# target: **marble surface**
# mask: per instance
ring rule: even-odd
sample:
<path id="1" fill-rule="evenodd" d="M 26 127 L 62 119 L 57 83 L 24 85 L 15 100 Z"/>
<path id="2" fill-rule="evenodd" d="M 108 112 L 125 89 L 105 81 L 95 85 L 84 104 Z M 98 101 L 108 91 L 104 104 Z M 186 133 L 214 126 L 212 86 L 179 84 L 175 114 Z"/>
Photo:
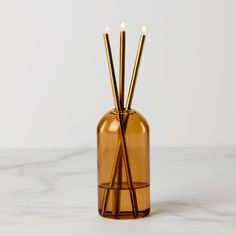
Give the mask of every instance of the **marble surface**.
<path id="1" fill-rule="evenodd" d="M 0 236 L 7 236 L 38 236 L 109 235 L 189 235 L 216 235 L 236 236 L 236 149 L 230 148 L 161 148 L 151 150 L 151 198 L 152 204 L 151 215 L 145 218 L 134 220 L 113 220 L 100 217 L 97 213 L 96 162 L 96 149 L 46 150 L 34 149 L 22 150 L 0 150 Z"/>

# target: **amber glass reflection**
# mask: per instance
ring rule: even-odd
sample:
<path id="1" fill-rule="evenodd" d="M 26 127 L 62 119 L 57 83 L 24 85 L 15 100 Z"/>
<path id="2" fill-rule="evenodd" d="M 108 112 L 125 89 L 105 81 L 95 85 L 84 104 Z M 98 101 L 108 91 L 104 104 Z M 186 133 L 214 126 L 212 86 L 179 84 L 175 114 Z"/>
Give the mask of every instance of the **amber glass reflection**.
<path id="1" fill-rule="evenodd" d="M 113 110 L 104 115 L 98 124 L 97 133 L 98 169 L 98 208 L 99 214 L 105 217 L 117 219 L 124 219 L 139 218 L 148 215 L 150 211 L 150 177 L 149 144 L 149 127 L 147 122 L 143 116 L 139 112 L 132 110 L 122 113 L 125 131 L 125 141 L 127 149 L 131 175 L 134 189 L 137 197 L 138 209 L 138 214 L 134 216 L 130 196 L 130 190 L 127 183 L 127 177 L 124 164 L 124 161 L 121 157 L 118 162 L 118 167 L 114 185 L 110 189 L 110 181 L 113 163 L 120 140 L 119 131 L 119 124 L 117 111 Z M 104 193 L 109 189 L 109 195 L 106 206 L 105 211 L 102 211 L 103 202 L 104 200 Z"/>

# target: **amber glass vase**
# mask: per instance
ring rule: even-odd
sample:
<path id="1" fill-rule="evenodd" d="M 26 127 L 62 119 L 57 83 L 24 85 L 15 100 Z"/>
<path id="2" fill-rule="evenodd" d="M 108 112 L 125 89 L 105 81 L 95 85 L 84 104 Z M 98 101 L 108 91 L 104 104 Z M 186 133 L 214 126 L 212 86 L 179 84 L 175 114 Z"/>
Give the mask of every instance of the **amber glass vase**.
<path id="1" fill-rule="evenodd" d="M 97 128 L 98 175 L 98 211 L 101 216 L 116 219 L 128 219 L 144 217 L 150 213 L 150 172 L 149 149 L 149 127 L 147 122 L 143 116 L 138 112 L 134 110 L 120 112 L 113 110 L 104 115 L 100 121 Z M 125 133 L 124 137 L 127 153 L 127 158 L 126 161 L 120 144 L 120 125 L 118 117 L 119 113 L 121 116 Z M 127 175 L 131 177 L 132 184 L 130 187 Z M 127 166 L 129 167 L 127 171 Z"/>

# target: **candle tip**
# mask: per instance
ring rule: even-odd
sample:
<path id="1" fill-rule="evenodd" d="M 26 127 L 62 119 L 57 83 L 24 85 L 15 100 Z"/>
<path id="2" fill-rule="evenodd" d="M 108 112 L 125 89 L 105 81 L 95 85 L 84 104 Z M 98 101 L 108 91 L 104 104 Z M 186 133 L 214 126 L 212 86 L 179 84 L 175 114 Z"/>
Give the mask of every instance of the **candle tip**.
<path id="1" fill-rule="evenodd" d="M 107 34 L 109 30 L 109 26 L 108 25 L 105 29 L 105 31 Z"/>
<path id="2" fill-rule="evenodd" d="M 120 26 L 120 30 L 123 31 L 125 31 L 126 26 L 124 22 L 122 22 Z"/>
<path id="3" fill-rule="evenodd" d="M 142 34 L 145 35 L 146 31 L 146 27 L 144 25 L 142 28 Z"/>

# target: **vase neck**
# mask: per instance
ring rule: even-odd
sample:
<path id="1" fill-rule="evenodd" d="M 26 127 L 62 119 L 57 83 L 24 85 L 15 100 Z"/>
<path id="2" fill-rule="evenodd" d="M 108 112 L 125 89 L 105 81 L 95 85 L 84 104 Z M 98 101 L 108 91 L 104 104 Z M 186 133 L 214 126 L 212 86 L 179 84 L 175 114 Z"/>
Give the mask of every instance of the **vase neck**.
<path id="1" fill-rule="evenodd" d="M 114 109 L 113 108 L 112 113 L 117 114 L 124 114 L 125 115 L 135 113 L 135 110 L 131 109 L 127 110 L 118 110 Z"/>

